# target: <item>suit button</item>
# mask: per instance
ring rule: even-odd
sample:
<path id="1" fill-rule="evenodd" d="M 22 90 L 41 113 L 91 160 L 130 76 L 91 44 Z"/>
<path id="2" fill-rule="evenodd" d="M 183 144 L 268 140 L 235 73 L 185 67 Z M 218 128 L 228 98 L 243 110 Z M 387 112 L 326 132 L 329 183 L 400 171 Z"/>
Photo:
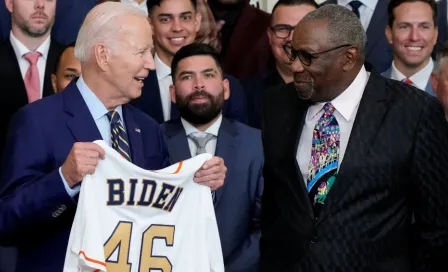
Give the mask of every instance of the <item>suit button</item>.
<path id="1" fill-rule="evenodd" d="M 312 237 L 312 238 L 310 242 L 313 244 L 317 243 L 318 242 L 318 238 L 319 237 L 316 236 Z"/>

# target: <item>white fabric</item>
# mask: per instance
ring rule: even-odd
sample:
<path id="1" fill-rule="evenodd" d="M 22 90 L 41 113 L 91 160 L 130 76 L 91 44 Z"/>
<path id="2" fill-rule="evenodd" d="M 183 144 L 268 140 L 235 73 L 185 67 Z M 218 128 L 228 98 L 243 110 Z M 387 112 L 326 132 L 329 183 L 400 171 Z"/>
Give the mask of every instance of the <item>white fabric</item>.
<path id="1" fill-rule="evenodd" d="M 82 182 L 77 211 L 71 232 L 65 259 L 64 272 L 106 271 L 110 272 L 161 271 L 156 269 L 162 267 L 163 271 L 182 272 L 224 272 L 223 258 L 218 230 L 209 186 L 197 185 L 192 179 L 195 173 L 212 155 L 205 153 L 158 171 L 149 171 L 141 169 L 123 158 L 103 141 L 94 141 L 105 150 L 105 159 L 100 161 L 94 174 L 86 176 Z M 117 267 L 118 256 L 122 258 L 120 263 L 125 267 Z M 105 252 L 106 247 L 110 247 L 111 255 Z M 149 184 L 145 193 L 144 187 L 143 182 Z M 136 180 L 135 188 L 131 183 L 132 178 Z M 146 262 L 150 265 L 140 268 Z M 130 197 L 135 190 L 134 198 Z M 115 240 L 118 236 L 121 235 L 121 239 Z M 150 204 L 140 203 L 142 200 Z M 113 182 L 118 183 L 112 186 Z"/>

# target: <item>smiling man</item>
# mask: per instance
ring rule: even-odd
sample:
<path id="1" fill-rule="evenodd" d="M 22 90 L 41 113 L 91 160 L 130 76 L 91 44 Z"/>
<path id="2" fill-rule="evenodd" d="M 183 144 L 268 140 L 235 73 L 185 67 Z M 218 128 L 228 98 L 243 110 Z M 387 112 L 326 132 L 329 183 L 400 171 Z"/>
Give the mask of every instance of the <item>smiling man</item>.
<path id="1" fill-rule="evenodd" d="M 389 78 L 405 82 L 427 92 L 427 93 L 434 95 L 429 79 L 434 66 L 431 54 L 436 43 L 438 34 L 437 21 L 437 5 L 435 0 L 391 0 L 388 7 L 388 13 L 389 21 L 385 31 L 388 41 L 392 46 L 394 55 L 392 65 L 389 69 L 385 71 L 382 75 Z"/>
<path id="2" fill-rule="evenodd" d="M 155 56 L 154 56 L 156 71 L 151 71 L 148 77 L 144 82 L 144 86 L 142 90 L 142 96 L 132 102 L 135 106 L 156 120 L 160 123 L 179 117 L 179 113 L 176 107 L 171 104 L 169 87 L 173 83 L 171 75 L 171 62 L 176 52 L 184 46 L 191 44 L 195 41 L 201 22 L 201 15 L 197 8 L 197 0 L 153 0 L 147 2 L 150 22 L 154 33 L 154 42 Z M 223 115 L 230 119 L 234 119 L 242 122 L 246 122 L 246 108 L 244 92 L 242 87 L 237 79 L 224 73 L 224 77 L 229 80 L 230 90 L 230 95 L 228 100 L 224 102 L 223 111 Z"/>

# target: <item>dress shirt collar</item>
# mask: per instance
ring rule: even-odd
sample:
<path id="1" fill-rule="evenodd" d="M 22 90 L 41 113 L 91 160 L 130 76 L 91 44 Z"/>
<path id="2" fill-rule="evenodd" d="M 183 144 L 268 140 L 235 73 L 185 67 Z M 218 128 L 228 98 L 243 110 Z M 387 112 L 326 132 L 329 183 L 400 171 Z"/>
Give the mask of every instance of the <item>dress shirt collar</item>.
<path id="1" fill-rule="evenodd" d="M 147 0 L 142 1 L 142 3 L 137 3 L 137 1 L 133 0 L 121 0 L 121 3 L 128 4 L 129 4 L 140 9 L 141 11 L 145 13 L 146 17 L 148 15 L 147 2 Z"/>
<path id="2" fill-rule="evenodd" d="M 182 118 L 181 117 L 181 122 L 183 126 L 187 136 L 194 133 L 195 134 L 199 134 L 206 133 L 214 135 L 216 137 L 218 137 L 218 133 L 222 122 L 222 114 L 220 114 L 220 115 L 216 121 L 206 130 L 203 132 L 200 131 L 188 122 Z"/>
<path id="3" fill-rule="evenodd" d="M 107 108 L 105 106 L 99 99 L 90 89 L 86 84 L 82 76 L 77 80 L 76 84 L 94 120 L 96 121 L 106 115 L 108 112 Z M 123 121 L 122 107 L 120 104 L 115 110 L 118 112 Z"/>
<path id="4" fill-rule="evenodd" d="M 331 101 L 332 104 L 335 108 L 344 118 L 348 122 L 352 117 L 353 113 L 359 104 L 369 77 L 369 75 L 366 70 L 364 66 L 362 66 L 358 74 L 354 80 L 345 91 L 344 91 L 337 97 Z M 309 107 L 307 116 L 310 120 L 317 114 L 322 110 L 325 103 L 317 103 Z"/>
<path id="5" fill-rule="evenodd" d="M 422 69 L 408 78 L 413 82 L 413 85 L 422 90 L 425 90 L 429 80 L 431 72 L 433 71 L 434 65 L 433 61 L 430 57 L 430 59 L 427 65 Z M 407 77 L 401 73 L 396 67 L 393 61 L 392 64 L 391 79 L 401 81 Z"/>
<path id="6" fill-rule="evenodd" d="M 167 65 L 158 57 L 157 53 L 156 52 L 154 59 L 155 60 L 156 72 L 158 80 L 160 80 L 166 78 L 167 76 L 171 76 L 171 67 Z"/>
<path id="7" fill-rule="evenodd" d="M 374 11 L 377 4 L 378 0 L 357 0 L 359 1 L 364 5 L 370 9 L 370 10 Z M 352 0 L 337 0 L 338 4 L 342 6 L 348 6 L 349 4 Z"/>
<path id="8" fill-rule="evenodd" d="M 19 59 L 23 58 L 23 56 L 27 53 L 31 52 L 31 50 L 29 49 L 13 35 L 12 30 L 10 33 L 10 41 L 16 55 L 16 58 Z M 51 41 L 50 34 L 47 38 L 35 51 L 41 53 L 41 58 L 42 56 L 45 61 L 47 59 Z"/>

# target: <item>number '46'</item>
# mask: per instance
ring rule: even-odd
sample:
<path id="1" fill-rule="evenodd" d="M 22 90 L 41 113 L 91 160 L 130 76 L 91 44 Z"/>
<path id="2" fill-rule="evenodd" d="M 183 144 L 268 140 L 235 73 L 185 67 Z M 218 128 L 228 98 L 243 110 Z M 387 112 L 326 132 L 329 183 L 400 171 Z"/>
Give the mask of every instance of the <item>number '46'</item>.
<path id="1" fill-rule="evenodd" d="M 140 253 L 140 262 L 138 271 L 143 272 L 147 272 L 153 269 L 158 269 L 164 272 L 172 272 L 172 264 L 166 256 L 152 256 L 153 240 L 156 238 L 165 240 L 167 246 L 173 246 L 174 238 L 175 226 L 165 225 L 157 225 L 153 224 L 147 228 L 143 235 L 142 243 Z M 104 251 L 106 258 L 106 266 L 108 272 L 130 272 L 132 264 L 129 261 L 129 252 L 132 229 L 132 222 L 120 221 L 117 225 L 110 238 L 106 242 L 104 246 Z M 108 261 L 112 254 L 120 245 L 117 261 Z"/>

